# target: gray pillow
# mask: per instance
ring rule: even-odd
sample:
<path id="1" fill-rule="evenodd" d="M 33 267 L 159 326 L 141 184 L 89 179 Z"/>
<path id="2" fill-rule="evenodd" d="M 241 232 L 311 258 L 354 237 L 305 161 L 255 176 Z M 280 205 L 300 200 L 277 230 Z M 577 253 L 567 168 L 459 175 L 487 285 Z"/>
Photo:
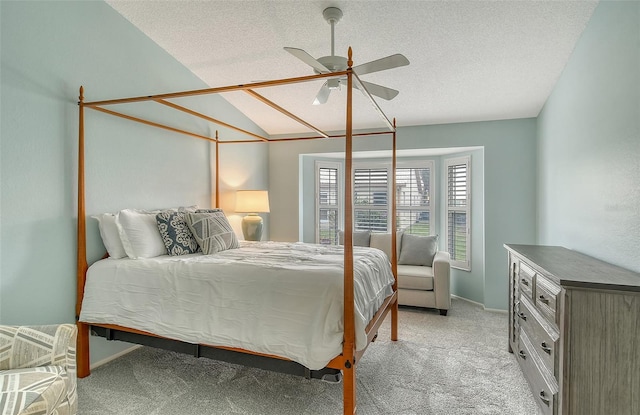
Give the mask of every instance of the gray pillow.
<path id="1" fill-rule="evenodd" d="M 398 265 L 409 265 L 432 266 L 434 257 L 438 249 L 437 240 L 438 242 L 438 235 L 425 237 L 405 233 L 402 237 L 400 255 L 398 261 Z"/>
<path id="2" fill-rule="evenodd" d="M 207 212 L 186 213 L 185 220 L 190 230 L 204 254 L 211 254 L 229 249 L 238 248 L 239 244 L 238 240 L 233 230 L 226 217 L 222 211 Z"/>
<path id="3" fill-rule="evenodd" d="M 167 253 L 173 256 L 189 254 L 199 252 L 200 248 L 196 240 L 189 229 L 185 221 L 186 211 L 180 211 L 168 210 L 158 213 L 156 217 L 157 226 L 163 241 L 167 249 Z"/>
<path id="4" fill-rule="evenodd" d="M 353 232 L 352 236 L 353 240 L 353 246 L 360 246 L 369 247 L 370 241 L 370 236 L 371 232 L 367 230 L 368 231 L 359 231 Z M 340 230 L 338 234 L 339 238 L 339 244 L 342 245 L 344 244 L 344 231 Z"/>

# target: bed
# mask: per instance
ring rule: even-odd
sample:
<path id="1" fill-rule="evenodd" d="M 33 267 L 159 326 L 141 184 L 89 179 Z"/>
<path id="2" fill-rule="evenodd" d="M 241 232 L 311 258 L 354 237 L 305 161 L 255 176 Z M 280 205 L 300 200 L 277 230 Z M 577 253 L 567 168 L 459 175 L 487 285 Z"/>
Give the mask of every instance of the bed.
<path id="1" fill-rule="evenodd" d="M 339 247 L 299 243 L 265 242 L 252 243 L 242 242 L 241 248 L 226 250 L 212 255 L 194 254 L 137 259 L 103 259 L 89 267 L 80 321 L 95 324 L 116 324 L 191 343 L 213 344 L 228 347 L 238 347 L 261 353 L 285 357 L 314 370 L 322 369 L 336 356 L 341 353 L 343 328 L 341 323 L 343 306 L 342 279 L 343 250 Z M 356 349 L 364 349 L 367 343 L 365 328 L 386 297 L 392 294 L 393 277 L 387 258 L 378 250 L 354 247 L 354 278 Z"/>
<path id="2" fill-rule="evenodd" d="M 89 332 L 106 337 L 171 349 L 233 362 L 293 373 L 302 370 L 307 377 L 322 377 L 328 374 L 340 374 L 343 384 L 343 409 L 345 414 L 356 414 L 356 366 L 387 315 L 391 314 L 391 339 L 397 340 L 398 313 L 396 249 L 392 249 L 391 265 L 383 252 L 372 248 L 354 247 L 351 186 L 352 142 L 354 136 L 392 135 L 392 172 L 395 172 L 396 146 L 395 123 L 388 120 L 352 69 L 352 52 L 349 48 L 349 66 L 347 71 L 233 86 L 138 97 L 89 102 L 84 102 L 84 88 L 80 87 L 79 108 L 78 204 L 78 235 L 76 316 L 78 321 L 78 377 L 89 376 Z M 171 102 L 175 98 L 240 90 L 300 122 L 299 118 L 255 92 L 261 87 L 287 85 L 318 79 L 337 77 L 347 78 L 345 134 L 332 136 L 345 138 L 345 229 L 343 246 L 328 246 L 300 243 L 268 242 L 241 242 L 239 246 L 209 255 L 199 253 L 177 256 L 161 255 L 143 259 L 105 258 L 88 267 L 86 245 L 84 109 L 90 109 L 216 143 L 216 206 L 219 202 L 218 148 L 219 144 L 269 140 Z M 153 101 L 191 115 L 251 135 L 247 141 L 224 141 L 217 136 L 207 137 L 106 109 L 111 104 Z M 389 131 L 355 134 L 352 125 L 352 90 L 354 86 L 361 91 L 388 126 Z M 294 139 L 326 138 L 330 135 L 306 123 L 317 135 Z M 395 198 L 391 198 L 392 225 L 395 229 Z M 392 245 L 397 244 L 393 232 Z"/>

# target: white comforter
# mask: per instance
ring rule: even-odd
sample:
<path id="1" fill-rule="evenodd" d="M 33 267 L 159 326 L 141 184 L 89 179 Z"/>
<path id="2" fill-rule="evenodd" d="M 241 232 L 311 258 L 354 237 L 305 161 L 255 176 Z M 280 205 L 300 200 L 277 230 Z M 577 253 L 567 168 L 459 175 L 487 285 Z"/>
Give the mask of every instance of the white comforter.
<path id="1" fill-rule="evenodd" d="M 285 357 L 298 362 L 311 369 L 320 369 L 342 352 L 343 328 L 343 247 L 296 243 L 260 242 L 256 243 L 243 242 L 241 248 L 210 255 L 163 256 L 146 259 L 107 259 L 96 262 L 89 268 L 80 318 L 81 322 L 116 324 L 187 342 L 240 348 Z M 366 346 L 365 328 L 386 297 L 392 293 L 393 276 L 386 255 L 378 249 L 354 247 L 354 264 L 356 348 L 361 349 Z"/>

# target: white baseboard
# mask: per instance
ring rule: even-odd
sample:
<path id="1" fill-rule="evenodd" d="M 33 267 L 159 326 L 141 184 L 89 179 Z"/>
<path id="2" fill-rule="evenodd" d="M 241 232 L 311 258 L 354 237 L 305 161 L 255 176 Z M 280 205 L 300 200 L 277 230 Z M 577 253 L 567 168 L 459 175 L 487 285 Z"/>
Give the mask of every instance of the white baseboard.
<path id="1" fill-rule="evenodd" d="M 454 298 L 462 300 L 476 305 L 482 307 L 484 311 L 492 312 L 501 313 L 507 314 L 509 312 L 506 310 L 498 309 L 486 308 L 484 304 L 475 301 L 462 297 L 455 295 L 451 295 L 452 298 Z"/>
<path id="2" fill-rule="evenodd" d="M 498 309 L 488 308 L 484 307 L 484 310 L 490 312 L 498 313 L 503 314 L 508 314 L 508 310 Z"/>
<path id="3" fill-rule="evenodd" d="M 93 370 L 126 354 L 127 354 L 139 348 L 144 347 L 141 345 L 134 345 L 120 352 L 94 363 L 90 365 L 90 370 Z"/>

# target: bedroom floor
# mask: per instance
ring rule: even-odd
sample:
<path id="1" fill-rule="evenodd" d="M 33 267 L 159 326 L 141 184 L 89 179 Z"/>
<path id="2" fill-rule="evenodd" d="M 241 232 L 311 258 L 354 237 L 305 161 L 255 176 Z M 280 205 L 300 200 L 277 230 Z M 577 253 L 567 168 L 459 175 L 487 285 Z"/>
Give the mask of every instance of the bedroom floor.
<path id="1" fill-rule="evenodd" d="M 507 314 L 483 311 L 480 306 L 454 298 L 449 315 L 442 318 L 436 311 L 408 308 L 400 308 L 399 342 L 389 341 L 389 317 L 380 330 L 378 340 L 370 346 L 358 366 L 357 400 L 359 413 L 367 415 L 400 414 L 440 414 L 444 415 L 475 414 L 536 415 L 540 413 L 513 355 L 507 352 Z M 79 414 L 158 415 L 173 414 L 342 414 L 342 385 L 250 368 L 144 347 L 134 351 L 94 370 L 91 376 L 78 380 Z"/>

